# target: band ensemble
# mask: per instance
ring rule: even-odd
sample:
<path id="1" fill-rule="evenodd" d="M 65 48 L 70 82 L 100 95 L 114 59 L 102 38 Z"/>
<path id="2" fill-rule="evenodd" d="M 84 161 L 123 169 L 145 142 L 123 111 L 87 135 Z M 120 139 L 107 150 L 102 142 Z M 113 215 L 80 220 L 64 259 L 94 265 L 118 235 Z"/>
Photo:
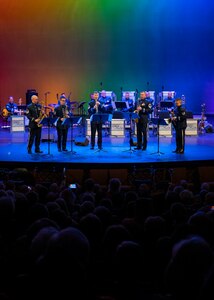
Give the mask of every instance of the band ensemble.
<path id="1" fill-rule="evenodd" d="M 136 92 L 132 98 L 129 92 L 124 92 L 121 101 L 115 101 L 112 97 L 108 96 L 105 90 L 100 92 L 95 91 L 90 95 L 90 99 L 88 103 L 88 115 L 90 119 L 91 135 L 90 150 L 95 149 L 96 139 L 96 133 L 98 150 L 103 150 L 102 135 L 103 122 L 110 121 L 114 113 L 121 113 L 127 116 L 130 122 L 134 121 L 137 128 L 137 144 L 134 150 L 146 150 L 148 142 L 147 138 L 148 134 L 148 125 L 152 115 L 155 120 L 160 120 L 162 111 L 169 113 L 168 123 L 171 123 L 175 130 L 176 147 L 174 153 L 184 154 L 185 148 L 185 130 L 187 126 L 187 118 L 186 109 L 182 98 L 174 98 L 170 91 L 166 100 L 163 108 L 154 104 L 154 99 L 150 98 L 149 92 L 144 91 L 140 92 L 140 97 Z M 38 95 L 31 95 L 31 103 L 27 105 L 25 114 L 29 121 L 29 135 L 27 149 L 28 154 L 32 154 L 33 144 L 36 153 L 42 153 L 40 147 L 42 128 L 43 125 L 47 125 L 53 124 L 56 128 L 57 134 L 57 148 L 59 152 L 68 151 L 66 147 L 68 132 L 73 116 L 70 99 L 66 97 L 65 93 L 62 93 L 53 109 L 52 107 L 40 105 Z M 11 116 L 19 114 L 19 108 L 21 103 L 16 104 L 11 95 L 8 102 L 2 112 L 3 117 L 7 118 Z M 47 124 L 47 120 L 52 122 Z M 47 109 L 50 110 L 47 115 Z M 171 103 L 169 106 L 167 103 Z M 130 131 L 131 133 L 131 124 Z"/>

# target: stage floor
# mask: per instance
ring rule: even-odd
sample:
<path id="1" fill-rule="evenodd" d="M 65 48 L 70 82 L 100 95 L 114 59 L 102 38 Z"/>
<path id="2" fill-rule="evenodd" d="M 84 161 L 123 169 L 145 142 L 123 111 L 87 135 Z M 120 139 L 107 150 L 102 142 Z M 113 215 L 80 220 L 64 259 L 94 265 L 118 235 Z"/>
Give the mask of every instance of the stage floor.
<path id="1" fill-rule="evenodd" d="M 79 146 L 75 145 L 74 141 L 78 139 L 84 140 L 85 135 L 81 133 L 85 131 L 81 128 L 75 128 L 73 132 L 73 142 L 71 140 L 70 130 L 68 136 L 67 149 L 74 151 L 62 152 L 58 152 L 56 142 L 56 132 L 55 128 L 51 128 L 49 133 L 52 138 L 51 142 L 47 142 L 44 138 L 47 134 L 47 128 L 43 128 L 43 140 L 40 147 L 44 154 L 35 154 L 29 155 L 27 151 L 28 129 L 26 128 L 25 132 L 10 132 L 10 128 L 0 128 L 0 140 L 1 144 L 0 153 L 0 163 L 2 167 L 38 166 L 39 164 L 57 166 L 63 166 L 67 168 L 81 169 L 92 168 L 96 169 L 113 168 L 126 168 L 135 166 L 142 167 L 150 166 L 169 167 L 179 167 L 192 165 L 201 166 L 212 166 L 214 161 L 214 133 L 206 133 L 195 136 L 186 136 L 186 145 L 185 154 L 176 154 L 171 152 L 175 149 L 175 136 L 169 137 L 160 136 L 159 141 L 159 150 L 158 147 L 158 137 L 150 130 L 148 140 L 148 146 L 146 151 L 135 151 L 130 151 L 129 138 L 129 132 L 127 131 L 125 137 L 118 137 L 108 136 L 103 130 L 103 151 L 97 151 L 97 145 L 94 150 L 90 150 L 90 144 L 87 146 Z M 158 150 L 164 154 L 156 153 Z M 132 140 L 136 141 L 135 135 Z M 131 150 L 135 148 L 131 146 Z"/>

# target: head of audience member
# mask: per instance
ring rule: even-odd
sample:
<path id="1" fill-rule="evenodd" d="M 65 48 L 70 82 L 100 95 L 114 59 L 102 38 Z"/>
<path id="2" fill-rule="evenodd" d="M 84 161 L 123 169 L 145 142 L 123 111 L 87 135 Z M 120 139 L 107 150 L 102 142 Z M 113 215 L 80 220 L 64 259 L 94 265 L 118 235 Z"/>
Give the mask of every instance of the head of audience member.
<path id="1" fill-rule="evenodd" d="M 172 257 L 170 262 L 166 270 L 166 281 L 168 289 L 172 295 L 173 299 L 198 299 L 199 293 L 205 278 L 209 271 L 213 261 L 213 256 L 212 251 L 208 243 L 202 238 L 198 236 L 192 236 L 175 244 L 172 251 Z"/>

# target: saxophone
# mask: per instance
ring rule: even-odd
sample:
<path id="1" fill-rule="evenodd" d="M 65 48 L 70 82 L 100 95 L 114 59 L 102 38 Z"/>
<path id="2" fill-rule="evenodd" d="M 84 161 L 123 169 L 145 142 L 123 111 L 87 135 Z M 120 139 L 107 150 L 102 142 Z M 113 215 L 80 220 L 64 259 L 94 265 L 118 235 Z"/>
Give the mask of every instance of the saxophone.
<path id="1" fill-rule="evenodd" d="M 168 124 L 172 123 L 174 127 L 175 125 L 176 127 L 176 118 L 174 110 L 172 109 L 170 113 L 170 118 L 168 120 Z"/>
<path id="2" fill-rule="evenodd" d="M 40 123 L 43 121 L 42 120 L 48 116 L 45 114 L 44 106 L 41 106 L 41 108 L 38 119 L 39 119 L 39 122 L 37 124 L 38 127 L 42 127 L 44 125 Z"/>

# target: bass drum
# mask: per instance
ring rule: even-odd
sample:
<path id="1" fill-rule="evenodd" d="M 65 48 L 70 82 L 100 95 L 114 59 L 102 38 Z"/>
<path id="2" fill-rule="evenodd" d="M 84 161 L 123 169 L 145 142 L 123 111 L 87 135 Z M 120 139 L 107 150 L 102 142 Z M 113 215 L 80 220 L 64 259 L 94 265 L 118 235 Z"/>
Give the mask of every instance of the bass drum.
<path id="1" fill-rule="evenodd" d="M 9 117 L 10 114 L 6 108 L 3 108 L 1 112 L 2 117 L 6 118 Z"/>

